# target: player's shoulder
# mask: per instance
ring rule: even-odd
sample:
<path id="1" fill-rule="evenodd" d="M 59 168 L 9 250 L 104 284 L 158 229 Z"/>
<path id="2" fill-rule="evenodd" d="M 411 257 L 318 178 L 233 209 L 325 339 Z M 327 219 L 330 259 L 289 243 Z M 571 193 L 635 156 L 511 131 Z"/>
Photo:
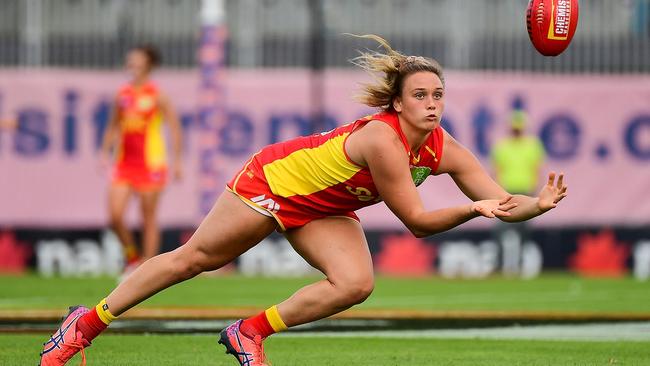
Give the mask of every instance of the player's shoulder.
<path id="1" fill-rule="evenodd" d="M 401 148 L 401 141 L 395 130 L 382 121 L 376 120 L 370 120 L 359 130 L 354 133 L 358 135 L 352 141 L 362 147 L 363 150 L 371 152 L 391 150 Z"/>
<path id="2" fill-rule="evenodd" d="M 442 143 L 444 147 L 445 150 L 455 147 L 461 147 L 463 146 L 459 141 L 454 138 L 454 136 L 447 131 L 441 127 L 438 127 L 437 130 L 439 130 L 440 135 L 442 139 Z"/>
<path id="3" fill-rule="evenodd" d="M 151 93 L 155 94 L 160 93 L 160 89 L 158 85 L 155 81 L 149 81 L 144 85 L 143 90 L 146 91 L 147 93 Z"/>
<path id="4" fill-rule="evenodd" d="M 382 142 L 386 141 L 399 140 L 399 137 L 395 129 L 382 120 L 372 119 L 367 122 L 364 125 L 358 132 L 361 132 L 364 136 L 372 140 L 376 140 Z"/>

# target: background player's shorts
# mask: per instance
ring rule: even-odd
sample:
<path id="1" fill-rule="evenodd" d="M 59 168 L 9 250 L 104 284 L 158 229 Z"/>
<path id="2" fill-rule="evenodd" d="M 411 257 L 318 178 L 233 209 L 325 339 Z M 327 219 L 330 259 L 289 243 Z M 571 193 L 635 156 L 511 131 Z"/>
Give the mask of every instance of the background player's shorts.
<path id="1" fill-rule="evenodd" d="M 276 196 L 271 190 L 264 175 L 262 167 L 252 158 L 235 176 L 227 185 L 228 190 L 236 194 L 245 203 L 255 210 L 265 215 L 275 218 L 280 227 L 280 231 L 301 227 L 310 222 L 319 219 L 330 216 L 343 216 L 351 218 L 357 221 L 360 221 L 354 212 L 327 213 L 319 212 L 313 208 L 296 202 L 289 197 L 287 198 Z"/>
<path id="2" fill-rule="evenodd" d="M 141 167 L 136 167 L 125 165 L 117 165 L 113 171 L 112 184 L 115 185 L 128 185 L 138 192 L 142 192 L 161 191 L 167 183 L 167 169 L 163 167 L 159 169 L 153 170 Z"/>

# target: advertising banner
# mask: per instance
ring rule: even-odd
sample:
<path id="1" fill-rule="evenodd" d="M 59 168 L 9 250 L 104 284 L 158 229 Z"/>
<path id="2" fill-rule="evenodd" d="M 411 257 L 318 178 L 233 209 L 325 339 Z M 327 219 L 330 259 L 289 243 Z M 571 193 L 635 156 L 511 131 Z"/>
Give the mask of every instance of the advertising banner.
<path id="1" fill-rule="evenodd" d="M 507 132 L 513 100 L 521 99 L 528 114 L 529 131 L 540 136 L 548 156 L 543 171 L 565 172 L 570 195 L 557 210 L 533 221 L 534 227 L 560 227 L 568 225 L 646 225 L 650 223 L 650 101 L 650 76 L 542 75 L 511 73 L 496 74 L 449 72 L 446 76 L 446 106 L 443 124 L 454 137 L 476 154 L 486 169 L 491 170 L 488 158 L 490 147 Z M 56 70 L 0 69 L 0 119 L 16 118 L 17 126 L 0 128 L 0 226 L 76 228 L 102 226 L 107 221 L 106 196 L 109 172 L 99 168 L 98 150 L 116 90 L 126 80 L 122 72 Z M 181 182 L 171 182 L 161 201 L 160 221 L 166 226 L 195 226 L 214 196 L 201 193 L 210 187 L 220 187 L 249 157 L 264 145 L 315 132 L 312 110 L 310 73 L 305 70 L 230 70 L 222 76 L 224 94 L 209 102 L 225 106 L 226 119 L 214 136 L 199 127 L 198 107 L 214 96 L 201 94 L 198 71 L 161 70 L 154 78 L 181 114 L 184 131 L 185 176 Z M 326 130 L 373 112 L 353 100 L 361 82 L 371 81 L 364 73 L 353 70 L 327 70 L 324 75 L 324 117 L 319 119 L 319 130 Z M 419 188 L 426 207 L 432 209 L 469 202 L 448 176 L 433 176 Z M 382 203 L 358 212 L 366 229 L 404 228 Z M 211 179 L 205 171 L 214 168 L 201 163 L 200 150 L 212 141 L 217 145 L 220 176 Z M 466 224 L 464 228 L 488 228 L 492 222 L 479 219 Z M 137 223 L 137 212 L 134 206 L 129 214 L 130 223 Z"/>

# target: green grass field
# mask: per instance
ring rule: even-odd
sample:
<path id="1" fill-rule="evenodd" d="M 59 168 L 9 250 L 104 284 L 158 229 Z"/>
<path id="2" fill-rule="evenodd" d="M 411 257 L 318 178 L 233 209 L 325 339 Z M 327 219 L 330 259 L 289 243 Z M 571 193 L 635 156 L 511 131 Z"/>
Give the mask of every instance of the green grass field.
<path id="1" fill-rule="evenodd" d="M 650 313 L 650 283 L 637 281 L 631 278 L 611 279 L 587 279 L 564 274 L 542 276 L 533 280 L 508 279 L 499 277 L 482 280 L 448 280 L 435 277 L 427 278 L 377 278 L 375 290 L 369 299 L 354 308 L 363 309 L 402 309 L 456 311 L 461 310 L 482 311 L 606 312 Z M 254 278 L 238 276 L 220 276 L 216 277 L 199 277 L 165 290 L 145 302 L 140 306 L 256 306 L 263 307 L 282 301 L 303 285 L 313 282 L 317 278 Z M 114 278 L 46 278 L 30 275 L 26 276 L 0 276 L 0 309 L 65 309 L 70 305 L 79 304 L 94 305 L 117 285 Z"/>
<path id="2" fill-rule="evenodd" d="M 265 343 L 266 354 L 275 366 L 306 365 L 315 366 L 364 365 L 381 366 L 396 365 L 498 366 L 585 365 L 648 365 L 650 361 L 650 342 L 583 342 L 466 340 L 355 338 L 270 337 Z M 107 335 L 95 340 L 95 344 L 86 351 L 89 365 L 131 366 L 140 365 L 197 365 L 232 366 L 237 364 L 233 357 L 223 353 L 223 347 L 216 344 L 216 336 Z M 38 361 L 38 351 L 44 335 L 0 335 L 0 363 L 5 366 L 37 365 Z M 69 364 L 78 365 L 79 356 L 75 357 Z"/>
<path id="3" fill-rule="evenodd" d="M 460 366 L 471 365 L 650 365 L 650 341 L 609 341 L 496 339 L 449 339 L 386 337 L 346 337 L 340 336 L 318 337 L 291 332 L 270 338 L 265 344 L 268 356 L 274 365 L 456 365 Z M 492 278 L 485 280 L 447 280 L 439 278 L 378 278 L 374 294 L 366 301 L 355 308 L 451 311 L 518 311 L 638 314 L 650 314 L 650 284 L 628 279 L 586 279 L 564 274 L 554 274 L 531 280 Z M 98 338 L 87 352 L 89 365 L 237 365 L 236 361 L 216 343 L 217 335 L 129 335 L 110 333 Z M 311 282 L 317 278 L 250 278 L 238 276 L 198 277 L 165 291 L 144 302 L 140 307 L 191 306 L 264 307 L 281 301 L 301 286 Z M 115 286 L 114 278 L 77 279 L 47 278 L 29 276 L 0 276 L 0 310 L 27 309 L 65 309 L 72 304 L 93 305 Z M 46 334 L 0 333 L 0 365 L 35 365 Z"/>

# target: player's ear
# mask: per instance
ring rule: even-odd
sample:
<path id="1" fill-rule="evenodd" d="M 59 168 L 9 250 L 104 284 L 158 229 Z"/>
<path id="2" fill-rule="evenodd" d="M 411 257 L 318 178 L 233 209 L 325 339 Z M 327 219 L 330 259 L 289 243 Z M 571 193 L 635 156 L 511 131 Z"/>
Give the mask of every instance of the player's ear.
<path id="1" fill-rule="evenodd" d="M 401 113 L 402 111 L 402 102 L 400 97 L 398 96 L 397 96 L 393 99 L 392 104 L 393 108 L 396 112 Z"/>

